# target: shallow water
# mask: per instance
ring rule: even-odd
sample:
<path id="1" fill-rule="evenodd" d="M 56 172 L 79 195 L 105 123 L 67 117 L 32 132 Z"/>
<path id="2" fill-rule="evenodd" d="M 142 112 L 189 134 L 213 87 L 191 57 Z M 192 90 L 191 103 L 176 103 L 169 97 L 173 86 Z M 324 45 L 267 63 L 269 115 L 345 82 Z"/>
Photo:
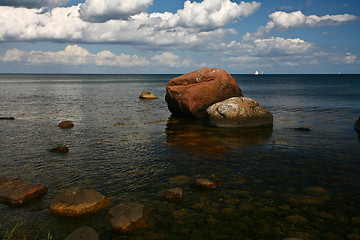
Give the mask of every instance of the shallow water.
<path id="1" fill-rule="evenodd" d="M 274 115 L 274 129 L 229 130 L 208 127 L 203 121 L 172 118 L 164 99 L 166 82 L 177 75 L 0 75 L 0 116 L 14 116 L 16 121 L 0 121 L 0 176 L 19 177 L 25 181 L 45 184 L 50 189 L 46 195 L 21 207 L 14 208 L 0 203 L 0 235 L 18 223 L 23 223 L 19 230 L 33 237 L 44 238 L 50 232 L 55 239 L 62 239 L 78 227 L 85 225 L 93 227 L 103 239 L 280 239 L 291 237 L 302 239 L 360 239 L 360 141 L 353 126 L 360 114 L 360 75 L 233 75 L 245 96 L 255 99 Z M 149 227 L 127 236 L 111 233 L 106 219 L 107 211 L 76 219 L 61 218 L 50 215 L 49 208 L 51 201 L 60 190 L 69 187 L 93 188 L 111 200 L 111 207 L 122 202 L 141 202 L 151 210 L 148 221 Z M 180 203 L 169 203 L 161 199 L 162 191 L 177 186 L 182 187 L 186 198 Z M 209 191 L 199 191 L 191 185 L 200 176 L 222 184 L 220 188 Z M 51 153 L 47 150 L 61 144 L 68 145 L 70 152 L 62 155 Z M 157 100 L 145 101 L 137 98 L 144 89 L 158 96 Z M 61 120 L 73 120 L 75 128 L 62 130 L 56 126 Z M 308 132 L 294 130 L 301 127 L 311 128 Z"/>

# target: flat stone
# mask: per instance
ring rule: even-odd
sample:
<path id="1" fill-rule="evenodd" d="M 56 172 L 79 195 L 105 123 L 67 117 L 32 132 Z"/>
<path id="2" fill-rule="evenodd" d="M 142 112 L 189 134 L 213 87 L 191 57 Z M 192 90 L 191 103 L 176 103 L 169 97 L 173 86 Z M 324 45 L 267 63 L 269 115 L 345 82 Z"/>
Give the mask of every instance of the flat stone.
<path id="1" fill-rule="evenodd" d="M 206 189 L 213 189 L 218 187 L 220 185 L 218 184 L 217 184 L 207 179 L 203 178 L 198 178 L 200 179 L 196 179 L 195 184 L 195 186 Z"/>
<path id="2" fill-rule="evenodd" d="M 55 215 L 64 216 L 74 217 L 79 216 L 86 214 L 98 212 L 108 207 L 110 203 L 108 199 L 96 191 L 94 190 L 88 189 L 70 188 L 63 191 L 56 196 L 51 203 L 50 212 Z"/>
<path id="3" fill-rule="evenodd" d="M 45 185 L 28 183 L 22 181 L 16 178 L 0 177 L 0 202 L 4 202 L 14 206 L 18 206 L 23 204 L 44 194 L 47 192 L 47 188 Z"/>
<path id="4" fill-rule="evenodd" d="M 64 239 L 66 240 L 99 240 L 99 235 L 93 228 L 86 226 L 82 226 L 74 231 L 69 235 Z"/>
<path id="5" fill-rule="evenodd" d="M 167 200 L 170 201 L 181 201 L 183 197 L 183 192 L 181 188 L 180 187 L 177 187 L 169 189 L 164 192 L 163 191 L 162 197 Z"/>
<path id="6" fill-rule="evenodd" d="M 158 99 L 158 97 L 151 93 L 147 91 L 143 91 L 139 96 L 140 99 Z"/>
<path id="7" fill-rule="evenodd" d="M 110 219 L 111 225 L 111 230 L 120 232 L 124 233 L 128 233 L 133 232 L 138 229 L 148 227 L 147 220 L 147 216 L 145 206 L 141 204 L 137 203 L 120 203 L 114 207 L 109 210 Z"/>
<path id="8" fill-rule="evenodd" d="M 61 128 L 70 128 L 74 127 L 74 123 L 71 121 L 63 121 L 61 122 L 57 125 Z"/>

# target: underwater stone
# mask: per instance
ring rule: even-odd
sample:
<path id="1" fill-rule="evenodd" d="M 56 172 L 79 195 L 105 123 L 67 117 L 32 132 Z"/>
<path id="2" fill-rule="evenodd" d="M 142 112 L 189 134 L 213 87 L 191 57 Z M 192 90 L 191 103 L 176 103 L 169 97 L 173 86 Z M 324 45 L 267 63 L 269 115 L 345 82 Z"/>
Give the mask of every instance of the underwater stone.
<path id="1" fill-rule="evenodd" d="M 28 183 L 22 181 L 16 178 L 0 177 L 0 202 L 4 202 L 16 206 L 23 205 L 23 204 L 44 194 L 47 192 L 47 187 L 44 185 Z"/>
<path id="2" fill-rule="evenodd" d="M 80 216 L 85 214 L 98 212 L 105 208 L 109 206 L 110 202 L 107 198 L 102 195 L 94 190 L 89 189 L 69 188 L 71 189 L 66 189 L 59 193 L 53 200 L 50 207 L 50 212 L 55 215 L 73 217 Z"/>

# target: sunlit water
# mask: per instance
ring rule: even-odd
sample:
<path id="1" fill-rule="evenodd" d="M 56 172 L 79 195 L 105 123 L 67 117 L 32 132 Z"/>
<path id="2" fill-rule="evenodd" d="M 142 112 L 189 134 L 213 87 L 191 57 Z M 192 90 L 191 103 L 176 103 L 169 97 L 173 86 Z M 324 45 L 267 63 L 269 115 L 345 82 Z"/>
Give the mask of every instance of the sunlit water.
<path id="1" fill-rule="evenodd" d="M 360 141 L 353 125 L 360 114 L 360 75 L 233 75 L 245 96 L 255 99 L 274 115 L 274 129 L 256 129 L 242 130 L 210 128 L 203 121 L 172 118 L 164 99 L 166 82 L 177 75 L 0 75 L 0 117 L 16 117 L 14 121 L 0 120 L 0 176 L 19 177 L 25 181 L 47 185 L 49 189 L 46 195 L 21 207 L 12 207 L 0 203 L 0 236 L 17 224 L 22 223 L 19 230 L 32 237 L 45 238 L 50 231 L 54 239 L 63 239 L 76 228 L 85 225 L 93 227 L 100 235 L 100 239 L 281 239 L 289 238 L 308 239 L 360 239 Z M 51 215 L 48 210 L 52 200 L 62 189 L 71 187 L 92 188 L 111 200 L 111 207 L 123 202 L 141 202 L 151 210 L 148 221 L 149 227 L 128 236 L 110 232 L 107 217 L 107 210 L 78 219 L 61 218 Z M 181 203 L 168 203 L 160 197 L 164 190 L 178 186 L 183 189 L 185 198 Z M 221 184 L 220 188 L 209 191 L 200 191 L 192 186 L 197 177 L 204 177 Z M 70 151 L 66 154 L 54 154 L 47 150 L 62 144 L 68 145 Z M 144 89 L 153 93 L 160 99 L 147 101 L 137 98 Z M 56 125 L 63 120 L 73 120 L 75 128 L 62 130 Z M 307 132 L 294 130 L 299 127 L 311 128 Z"/>

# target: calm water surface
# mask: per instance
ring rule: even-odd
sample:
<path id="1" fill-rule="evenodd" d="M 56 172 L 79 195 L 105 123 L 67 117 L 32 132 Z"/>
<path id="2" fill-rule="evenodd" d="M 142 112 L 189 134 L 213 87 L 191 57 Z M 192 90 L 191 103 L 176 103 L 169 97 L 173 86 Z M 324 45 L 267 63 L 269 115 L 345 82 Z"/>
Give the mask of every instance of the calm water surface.
<path id="1" fill-rule="evenodd" d="M 43 239 L 50 232 L 54 239 L 63 239 L 76 228 L 85 225 L 93 227 L 100 235 L 100 239 L 284 239 L 288 238 L 307 239 L 360 239 L 360 140 L 353 126 L 360 114 L 360 75 L 233 75 L 245 96 L 255 99 L 274 115 L 274 129 L 227 130 L 209 127 L 201 121 L 172 118 L 164 99 L 166 82 L 177 75 L 0 75 L 0 117 L 14 116 L 16 121 L 0 121 L 0 176 L 19 177 L 25 181 L 45 184 L 50 189 L 46 195 L 21 207 L 14 208 L 0 203 L 0 237 L 17 223 L 23 223 L 19 230 L 34 238 Z M 70 187 L 92 188 L 111 200 L 111 207 L 124 202 L 141 202 L 150 209 L 149 227 L 127 236 L 111 233 L 106 218 L 107 210 L 85 217 L 74 219 L 54 217 L 48 211 L 52 200 L 61 190 Z M 161 194 L 164 190 L 178 186 L 183 189 L 185 197 L 181 203 L 169 203 L 161 199 Z M 220 188 L 210 191 L 200 191 L 192 187 L 192 183 L 201 176 L 222 184 Z M 52 154 L 48 150 L 61 144 L 67 145 L 71 151 L 65 155 Z M 160 99 L 147 101 L 137 98 L 144 89 L 153 93 Z M 59 129 L 56 124 L 63 120 L 73 120 L 75 127 L 67 130 Z M 311 128 L 308 132 L 293 130 L 300 127 Z"/>

